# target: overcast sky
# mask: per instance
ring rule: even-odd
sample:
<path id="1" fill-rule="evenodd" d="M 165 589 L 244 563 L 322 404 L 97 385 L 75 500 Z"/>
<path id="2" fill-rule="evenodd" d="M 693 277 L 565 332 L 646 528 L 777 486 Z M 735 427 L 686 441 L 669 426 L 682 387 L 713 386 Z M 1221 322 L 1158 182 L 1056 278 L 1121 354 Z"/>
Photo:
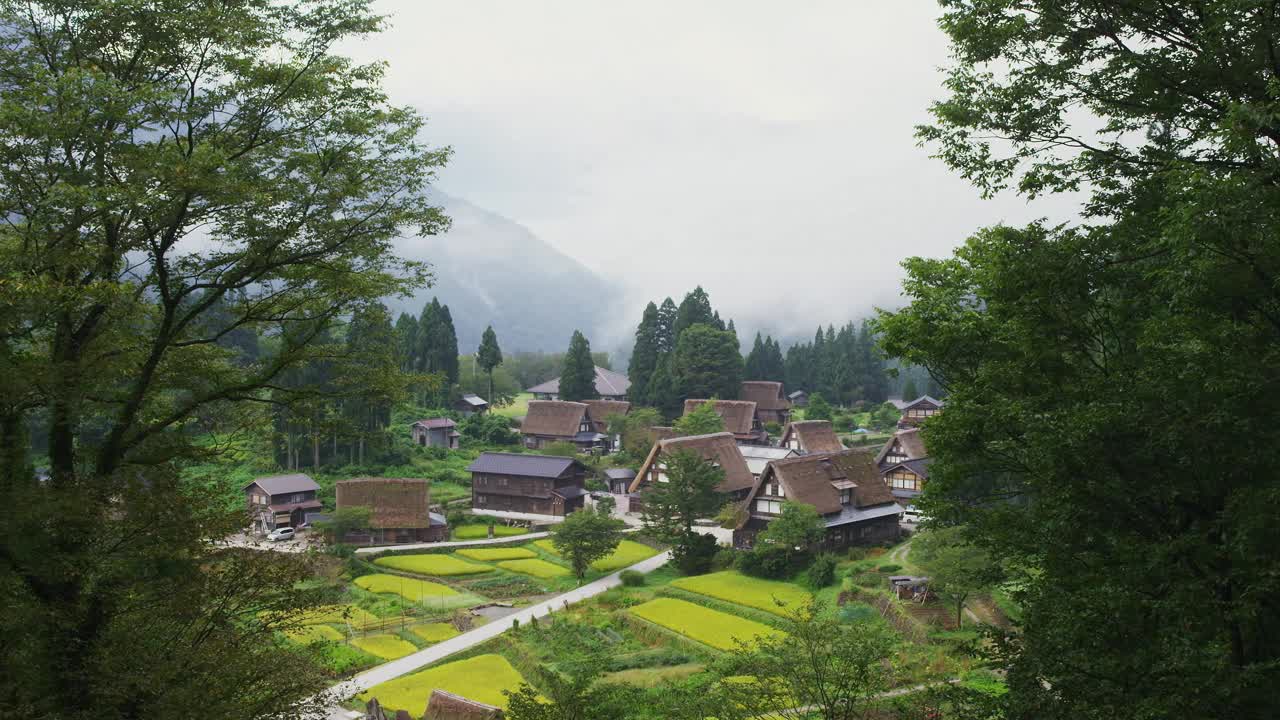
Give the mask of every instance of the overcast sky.
<path id="1" fill-rule="evenodd" d="M 442 189 L 524 224 L 540 237 L 626 289 L 633 302 L 679 295 L 701 282 L 718 308 L 755 326 L 811 326 L 863 316 L 874 305 L 898 305 L 901 260 L 910 255 L 943 256 L 980 226 L 1046 216 L 1065 220 L 1071 208 L 1062 200 L 1031 205 L 1012 195 L 987 201 L 915 142 L 912 127 L 928 120 L 927 105 L 943 96 L 940 68 L 949 60 L 946 39 L 936 25 L 937 5 L 929 0 L 810 2 L 698 2 L 383 0 L 378 7 L 393 18 L 389 31 L 347 51 L 362 59 L 386 59 L 390 64 L 387 87 L 395 102 L 413 105 L 428 117 L 427 140 L 456 151 L 440 180 Z"/>

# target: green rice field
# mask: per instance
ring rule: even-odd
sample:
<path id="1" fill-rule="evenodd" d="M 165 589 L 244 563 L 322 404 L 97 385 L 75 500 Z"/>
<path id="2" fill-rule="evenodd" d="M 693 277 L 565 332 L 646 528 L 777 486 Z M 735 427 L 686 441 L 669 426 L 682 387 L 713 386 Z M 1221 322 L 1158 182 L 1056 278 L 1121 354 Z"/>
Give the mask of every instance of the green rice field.
<path id="1" fill-rule="evenodd" d="M 460 634 L 458 630 L 452 625 L 448 623 L 425 623 L 410 627 L 409 630 L 416 636 L 426 642 L 433 643 L 444 641 Z"/>
<path id="2" fill-rule="evenodd" d="M 513 547 L 515 548 L 473 548 L 456 550 L 456 554 L 476 561 L 494 561 L 523 559 L 537 557 L 536 553 L 525 548 Z"/>
<path id="3" fill-rule="evenodd" d="M 570 571 L 566 568 L 540 559 L 521 559 L 498 562 L 498 567 L 514 572 L 539 578 L 547 579 L 569 575 Z"/>
<path id="4" fill-rule="evenodd" d="M 763 624 L 678 599 L 661 597 L 628 609 L 631 614 L 696 641 L 720 650 L 730 650 L 737 647 L 736 641 L 751 642 L 754 637 L 774 637 L 782 635 L 781 631 Z"/>
<path id="5" fill-rule="evenodd" d="M 457 540 L 484 539 L 488 537 L 488 526 L 483 524 L 469 524 L 456 526 L 453 530 L 453 537 Z M 527 534 L 528 529 L 501 525 L 494 525 L 494 537 L 512 537 Z"/>
<path id="6" fill-rule="evenodd" d="M 344 635 L 336 629 L 328 625 L 307 625 L 284 632 L 288 639 L 296 643 L 307 645 L 323 641 L 332 641 L 339 642 L 344 639 Z"/>
<path id="7" fill-rule="evenodd" d="M 759 609 L 781 615 L 807 603 L 812 597 L 809 592 L 791 583 L 748 577 L 736 571 L 723 571 L 704 575 L 679 578 L 671 583 L 672 587 L 725 601 Z M 784 603 L 784 607 L 778 606 L 777 601 Z"/>
<path id="8" fill-rule="evenodd" d="M 418 648 L 410 642 L 391 634 L 376 634 L 367 636 L 354 638 L 350 641 L 351 645 L 373 656 L 386 660 L 393 660 L 416 652 Z"/>
<path id="9" fill-rule="evenodd" d="M 356 585 L 370 592 L 395 594 L 412 601 L 417 602 L 428 599 L 458 595 L 457 591 L 445 585 L 396 575 L 382 574 L 372 574 L 358 577 L 353 581 Z"/>
<path id="10" fill-rule="evenodd" d="M 608 572 L 627 567 L 657 554 L 656 550 L 643 544 L 628 540 L 623 540 L 611 555 L 607 557 L 592 563 L 591 568 L 601 572 Z M 536 546 L 551 554 L 560 556 L 550 537 L 533 542 Z"/>
<path id="11" fill-rule="evenodd" d="M 508 702 L 503 690 L 516 691 L 525 679 L 501 655 L 487 654 L 445 664 L 380 684 L 357 696 L 363 702 L 376 697 L 383 707 L 396 710 L 405 710 L 413 717 L 420 717 L 425 713 L 428 698 L 433 690 L 440 689 L 476 701 L 505 709 Z"/>
<path id="12" fill-rule="evenodd" d="M 487 565 L 471 563 L 451 555 L 437 554 L 421 554 L 417 555 L 401 555 L 377 558 L 374 562 L 376 565 L 427 576 L 453 576 L 468 575 L 492 572 L 493 568 Z"/>

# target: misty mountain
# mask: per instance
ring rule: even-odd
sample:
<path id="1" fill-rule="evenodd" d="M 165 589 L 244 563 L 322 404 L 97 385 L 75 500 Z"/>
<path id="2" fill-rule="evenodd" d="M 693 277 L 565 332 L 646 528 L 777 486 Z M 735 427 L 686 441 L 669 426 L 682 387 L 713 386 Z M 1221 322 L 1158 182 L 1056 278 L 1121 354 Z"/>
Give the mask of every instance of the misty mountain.
<path id="1" fill-rule="evenodd" d="M 487 324 L 493 325 L 503 351 L 565 351 L 574 329 L 580 329 L 593 341 L 608 319 L 610 310 L 619 300 L 610 285 L 579 262 L 557 250 L 517 222 L 435 189 L 432 198 L 452 220 L 451 230 L 440 236 L 402 238 L 396 242 L 397 252 L 403 257 L 432 263 L 435 285 L 419 291 L 411 301 L 392 299 L 388 303 L 397 316 L 402 309 L 417 316 L 433 295 L 449 306 L 458 335 L 459 352 L 473 353 Z"/>

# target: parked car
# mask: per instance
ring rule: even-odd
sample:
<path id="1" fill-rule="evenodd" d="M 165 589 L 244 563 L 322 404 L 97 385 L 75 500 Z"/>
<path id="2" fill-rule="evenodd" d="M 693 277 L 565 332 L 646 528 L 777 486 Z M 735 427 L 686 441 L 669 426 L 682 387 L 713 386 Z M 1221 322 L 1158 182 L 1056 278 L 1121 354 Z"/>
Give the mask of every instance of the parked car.
<path id="1" fill-rule="evenodd" d="M 925 520 L 927 518 L 913 505 L 908 505 L 904 510 L 902 517 L 902 522 L 917 524 Z"/>
<path id="2" fill-rule="evenodd" d="M 273 542 L 284 541 L 294 540 L 296 533 L 293 527 L 283 527 L 281 528 L 277 528 L 269 533 L 266 539 Z"/>

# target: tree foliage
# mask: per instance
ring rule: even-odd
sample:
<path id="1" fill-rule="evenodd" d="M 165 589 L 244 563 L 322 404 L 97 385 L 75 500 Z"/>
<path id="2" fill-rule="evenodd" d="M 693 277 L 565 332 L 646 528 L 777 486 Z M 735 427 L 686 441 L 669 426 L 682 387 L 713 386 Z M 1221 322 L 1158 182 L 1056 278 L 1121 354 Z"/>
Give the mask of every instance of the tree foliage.
<path id="1" fill-rule="evenodd" d="M 559 383 L 559 399 L 569 401 L 578 401 L 599 398 L 595 385 L 595 368 L 587 338 L 580 332 L 575 330 L 570 342 Z"/>
<path id="2" fill-rule="evenodd" d="M 1280 490 L 1273 468 L 1279 458 L 1280 308 L 1280 185 L 1273 11 L 1264 3 L 983 2 L 949 3 L 941 21 L 954 46 L 946 97 L 934 106 L 935 123 L 919 132 L 948 164 L 988 194 L 1010 186 L 1025 194 L 1082 192 L 1084 223 L 988 228 L 977 233 L 948 259 L 907 261 L 909 308 L 881 319 L 885 349 L 937 377 L 949 394 L 947 410 L 929 421 L 930 485 L 923 506 L 939 523 L 967 525 L 974 542 L 1020 572 L 1024 624 L 1015 642 L 1004 644 L 1012 715 L 1048 718 L 1162 717 L 1258 717 L 1273 713 L 1280 661 L 1275 601 L 1280 584 L 1273 508 Z"/>
<path id="3" fill-rule="evenodd" d="M 833 411 L 830 405 L 821 393 L 814 393 L 809 396 L 808 404 L 805 409 L 805 418 L 808 420 L 832 420 L 833 415 Z"/>
<path id="4" fill-rule="evenodd" d="M 744 369 L 744 380 L 765 380 L 782 382 L 786 380 L 786 369 L 780 346 L 771 336 L 763 338 L 757 333 L 753 346 L 746 358 Z"/>
<path id="5" fill-rule="evenodd" d="M 643 519 L 647 529 L 664 542 L 675 543 L 691 532 L 697 519 L 715 516 L 724 501 L 717 487 L 723 480 L 725 471 L 691 451 L 681 450 L 660 457 L 666 482 L 650 482 L 645 485 Z"/>
<path id="6" fill-rule="evenodd" d="M 571 513 L 553 529 L 551 539 L 558 552 L 569 562 L 576 577 L 582 579 L 592 563 L 608 556 L 616 549 L 622 539 L 621 531 L 626 524 L 606 513 L 586 509 Z"/>
<path id="7" fill-rule="evenodd" d="M 786 385 L 790 388 L 820 393 L 838 404 L 851 405 L 858 402 L 880 403 L 886 400 L 889 392 L 889 380 L 882 357 L 876 349 L 874 333 L 867 321 L 856 327 L 851 321 L 837 331 L 834 327 L 818 328 L 811 343 L 796 343 L 788 349 L 784 365 Z"/>
<path id="8" fill-rule="evenodd" d="M 963 612 L 966 600 L 975 594 L 989 589 L 1002 579 L 1002 569 L 987 550 L 968 541 L 962 529 L 955 526 L 925 531 L 912 541 L 912 558 L 928 571 L 930 579 L 929 589 L 956 606 L 957 626 L 963 625 Z"/>
<path id="9" fill-rule="evenodd" d="M 723 419 L 717 412 L 713 400 L 698 405 L 691 411 L 684 414 L 675 421 L 674 430 L 681 435 L 686 436 L 702 435 L 722 432 L 726 431 Z"/>
<path id="10" fill-rule="evenodd" d="M 711 326 L 697 323 L 681 333 L 672 357 L 670 370 L 672 378 L 682 398 L 736 398 L 741 388 L 743 365 L 736 336 L 725 330 L 718 330 Z"/>
<path id="11" fill-rule="evenodd" d="M 242 527 L 244 516 L 217 516 L 221 504 L 178 482 L 176 463 L 205 453 L 205 432 L 262 428 L 264 403 L 305 403 L 343 386 L 331 373 L 320 387 L 288 375 L 344 352 L 339 322 L 375 310 L 379 298 L 406 292 L 427 279 L 424 267 L 400 261 L 390 243 L 405 231 L 437 232 L 448 222 L 427 200 L 428 184 L 449 153 L 422 144 L 422 120 L 413 110 L 391 106 L 381 88 L 382 64 L 358 65 L 331 48 L 380 29 L 383 21 L 358 0 L 270 3 L 156 2 L 96 4 L 36 1 L 0 5 L 0 248 L 0 438 L 0 503 L 6 508 L 0 553 L 1 631 L 10 642 L 0 657 L 0 690 L 6 714 L 76 719 L 202 716 L 209 719 L 299 715 L 298 702 L 323 684 L 306 651 L 283 646 L 259 611 L 303 607 L 310 599 L 296 584 L 309 574 L 305 559 L 219 547 L 213 542 Z M 28 427 L 40 436 L 51 474 L 46 483 L 33 477 Z M 378 420 L 376 406 L 344 419 L 331 405 L 325 422 Z M 270 337 L 251 358 L 245 338 Z M 367 326 L 378 336 L 387 330 L 379 318 Z"/>
<path id="12" fill-rule="evenodd" d="M 631 383 L 629 393 L 633 403 L 651 403 L 648 391 L 650 380 L 656 369 L 659 358 L 659 319 L 657 306 L 651 301 L 646 307 L 636 331 L 634 344 L 628 367 L 628 377 Z"/>
<path id="13" fill-rule="evenodd" d="M 494 392 L 493 373 L 496 368 L 503 363 L 503 358 L 496 334 L 491 326 L 487 326 L 482 336 L 481 342 L 477 350 L 475 360 L 489 377 L 489 390 L 485 397 L 491 404 L 495 402 Z"/>

